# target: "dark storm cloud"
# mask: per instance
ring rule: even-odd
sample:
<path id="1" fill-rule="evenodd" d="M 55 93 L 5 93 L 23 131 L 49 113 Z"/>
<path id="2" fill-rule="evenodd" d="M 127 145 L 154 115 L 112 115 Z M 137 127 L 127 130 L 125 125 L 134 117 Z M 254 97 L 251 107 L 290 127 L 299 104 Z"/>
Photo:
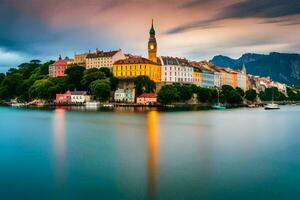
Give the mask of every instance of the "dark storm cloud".
<path id="1" fill-rule="evenodd" d="M 201 21 L 197 21 L 192 23 L 177 27 L 172 29 L 167 32 L 169 34 L 173 34 L 183 32 L 191 29 L 198 28 L 206 28 L 211 26 L 214 27 L 212 24 L 217 23 L 223 20 L 230 19 L 253 18 L 258 18 L 270 20 L 271 23 L 275 23 L 274 21 L 272 22 L 272 18 L 277 18 L 276 20 L 281 21 L 279 22 L 287 21 L 286 25 L 291 25 L 296 23 L 300 21 L 299 16 L 295 18 L 290 19 L 288 16 L 299 15 L 300 13 L 300 1 L 298 0 L 252 0 L 243 0 L 245 1 L 240 1 L 227 6 L 214 17 L 208 20 Z M 201 5 L 207 1 L 203 1 L 199 0 L 197 1 L 193 1 L 183 7 L 190 8 L 196 5 Z M 293 20 L 290 23 L 289 20 Z"/>

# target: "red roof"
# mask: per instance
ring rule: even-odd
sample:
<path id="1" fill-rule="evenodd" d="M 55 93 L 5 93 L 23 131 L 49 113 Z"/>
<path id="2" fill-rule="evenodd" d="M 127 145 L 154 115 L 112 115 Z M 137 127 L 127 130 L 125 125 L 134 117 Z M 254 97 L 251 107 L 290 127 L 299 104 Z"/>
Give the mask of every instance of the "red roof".
<path id="1" fill-rule="evenodd" d="M 152 62 L 152 61 L 142 57 L 132 57 L 125 59 L 116 61 L 114 64 L 148 64 L 159 65 L 158 63 Z"/>
<path id="2" fill-rule="evenodd" d="M 137 98 L 157 98 L 157 95 L 154 93 L 144 93 Z"/>

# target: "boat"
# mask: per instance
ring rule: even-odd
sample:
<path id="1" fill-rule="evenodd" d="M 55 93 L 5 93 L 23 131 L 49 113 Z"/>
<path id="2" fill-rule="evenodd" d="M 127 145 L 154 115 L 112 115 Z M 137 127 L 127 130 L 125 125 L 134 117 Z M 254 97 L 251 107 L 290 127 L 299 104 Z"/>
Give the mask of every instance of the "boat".
<path id="1" fill-rule="evenodd" d="M 225 110 L 227 108 L 224 106 L 222 106 L 218 104 L 214 105 L 211 107 L 214 109 L 222 110 Z"/>
<path id="2" fill-rule="evenodd" d="M 280 109 L 279 105 L 272 102 L 272 103 L 268 104 L 263 108 L 266 110 L 271 110 Z"/>
<path id="3" fill-rule="evenodd" d="M 217 104 L 214 105 L 210 108 L 220 110 L 225 110 L 226 108 L 226 107 L 221 105 L 220 103 L 219 96 L 219 91 L 217 88 L 218 98 Z"/>
<path id="4" fill-rule="evenodd" d="M 93 109 L 98 108 L 100 107 L 100 102 L 94 101 L 90 101 L 92 102 L 86 102 L 85 105 L 86 108 L 95 108 Z"/>
<path id="5" fill-rule="evenodd" d="M 267 104 L 264 108 L 266 110 L 275 110 L 280 109 L 279 105 L 274 103 L 274 89 L 273 87 L 272 99 L 272 103 Z"/>
<path id="6" fill-rule="evenodd" d="M 19 107 L 26 106 L 26 104 L 24 103 L 12 103 L 11 106 L 14 107 Z"/>

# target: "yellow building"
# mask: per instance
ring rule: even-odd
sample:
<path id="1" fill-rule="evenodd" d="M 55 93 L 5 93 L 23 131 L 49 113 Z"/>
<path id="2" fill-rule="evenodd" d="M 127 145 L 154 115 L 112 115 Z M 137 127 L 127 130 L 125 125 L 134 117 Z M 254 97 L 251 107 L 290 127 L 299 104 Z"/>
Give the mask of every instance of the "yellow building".
<path id="1" fill-rule="evenodd" d="M 196 86 L 201 86 L 202 80 L 202 76 L 201 69 L 200 69 L 196 67 L 194 67 L 193 74 L 193 84 L 198 85 Z"/>
<path id="2" fill-rule="evenodd" d="M 141 57 L 131 57 L 133 58 L 129 58 L 117 61 L 113 64 L 113 74 L 114 76 L 122 79 L 123 78 L 132 78 L 143 75 L 147 76 L 152 80 L 155 82 L 161 82 L 161 65 L 145 58 Z"/>
<path id="3" fill-rule="evenodd" d="M 229 73 L 226 69 L 222 68 L 218 68 L 220 72 L 219 71 L 220 81 L 220 86 L 222 87 L 224 85 L 229 85 L 233 87 L 233 77 L 230 72 Z"/>

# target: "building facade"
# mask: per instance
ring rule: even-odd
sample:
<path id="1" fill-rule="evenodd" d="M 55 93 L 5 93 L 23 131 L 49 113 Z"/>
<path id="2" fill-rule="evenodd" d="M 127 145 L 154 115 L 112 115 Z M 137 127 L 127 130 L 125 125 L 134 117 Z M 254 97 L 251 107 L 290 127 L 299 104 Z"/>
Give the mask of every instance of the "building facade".
<path id="1" fill-rule="evenodd" d="M 237 87 L 238 87 L 244 90 L 245 92 L 247 89 L 247 77 L 246 68 L 244 64 L 242 70 L 238 72 L 237 77 Z"/>
<path id="2" fill-rule="evenodd" d="M 74 91 L 72 92 L 71 93 L 71 103 L 83 103 L 91 101 L 91 96 L 86 94 L 88 93 L 85 91 Z"/>
<path id="3" fill-rule="evenodd" d="M 137 97 L 137 104 L 146 105 L 151 105 L 157 103 L 157 95 L 154 93 L 145 93 Z"/>
<path id="4" fill-rule="evenodd" d="M 74 59 L 74 64 L 75 64 L 86 67 L 86 59 L 88 55 L 88 53 L 84 53 L 82 54 L 75 54 Z"/>
<path id="5" fill-rule="evenodd" d="M 215 75 L 213 71 L 203 68 L 201 69 L 202 71 L 202 80 L 201 87 L 207 88 L 211 88 L 215 87 Z"/>
<path id="6" fill-rule="evenodd" d="M 112 69 L 114 63 L 119 60 L 126 59 L 126 58 L 122 51 L 121 50 L 105 52 L 97 50 L 96 51 L 95 53 L 89 53 L 86 57 L 86 69 L 95 68 L 101 69 L 99 68 L 105 67 L 111 69 Z"/>
<path id="7" fill-rule="evenodd" d="M 142 57 L 131 57 L 133 58 L 123 59 L 125 60 L 120 60 L 114 63 L 113 68 L 113 75 L 121 79 L 135 78 L 135 77 L 143 75 L 147 76 L 156 83 L 161 82 L 161 65 L 157 63 L 152 62 L 152 61 Z"/>
<path id="8" fill-rule="evenodd" d="M 62 57 L 60 55 L 59 58 L 56 62 L 51 65 L 49 65 L 49 76 L 52 77 L 60 77 L 65 75 L 65 71 L 70 63 L 73 61 L 71 60 L 67 57 L 64 59 L 60 58 Z"/>
<path id="9" fill-rule="evenodd" d="M 167 57 L 163 56 L 159 58 L 159 59 L 162 65 L 161 76 L 161 78 L 162 82 L 169 83 L 187 83 L 191 84 L 195 81 L 193 81 L 194 70 L 193 68 L 186 59 L 182 59 L 173 57 Z"/>
<path id="10" fill-rule="evenodd" d="M 197 86 L 201 86 L 202 80 L 202 72 L 200 68 L 194 67 L 193 70 L 193 84 L 195 84 Z"/>
<path id="11" fill-rule="evenodd" d="M 117 102 L 121 102 L 134 103 L 135 101 L 135 90 L 133 89 L 117 89 L 114 94 L 114 101 Z"/>

